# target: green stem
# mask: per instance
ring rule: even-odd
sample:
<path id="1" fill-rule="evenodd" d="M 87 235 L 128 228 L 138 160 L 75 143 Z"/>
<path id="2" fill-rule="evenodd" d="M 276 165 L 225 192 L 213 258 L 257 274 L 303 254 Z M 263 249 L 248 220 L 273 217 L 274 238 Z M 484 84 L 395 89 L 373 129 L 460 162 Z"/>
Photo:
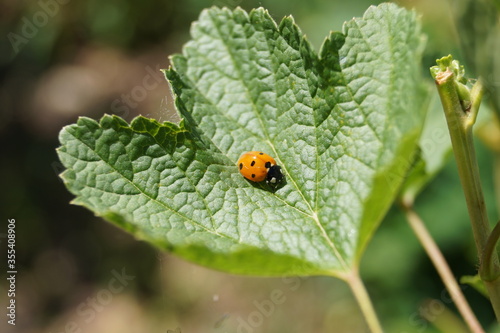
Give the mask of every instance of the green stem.
<path id="1" fill-rule="evenodd" d="M 486 246 L 490 232 L 490 227 L 488 219 L 480 180 L 479 173 L 473 141 L 472 129 L 483 92 L 481 81 L 476 82 L 478 86 L 473 89 L 471 112 L 463 109 L 459 99 L 453 73 L 449 70 L 436 75 L 436 83 L 447 121 L 459 175 L 464 192 L 472 227 L 475 242 L 478 254 L 480 258 Z M 488 277 L 488 282 L 483 278 L 487 287 L 492 305 L 498 321 L 500 318 L 500 285 L 497 281 L 498 276 L 494 277 Z M 490 259 L 493 267 L 499 267 L 498 256 L 494 250 Z"/>
<path id="2" fill-rule="evenodd" d="M 471 332 L 476 333 L 484 333 L 484 331 L 465 298 L 456 280 L 443 255 L 429 233 L 420 217 L 414 210 L 412 205 L 407 203 L 402 204 L 407 219 L 410 226 L 416 235 L 433 264 L 436 269 L 461 315 Z"/>
<path id="3" fill-rule="evenodd" d="M 491 259 L 495 252 L 496 246 L 498 241 L 500 237 L 500 220 L 495 226 L 490 235 L 487 242 L 482 255 L 481 264 L 479 271 L 480 275 L 483 280 L 489 281 L 493 280 L 499 276 L 499 267 L 494 265 L 494 263 Z"/>
<path id="4" fill-rule="evenodd" d="M 495 195 L 496 201 L 497 211 L 500 212 L 500 152 L 496 151 L 495 153 L 494 166 L 494 183 Z"/>
<path id="5" fill-rule="evenodd" d="M 484 95 L 485 91 L 482 79 L 479 79 L 477 83 L 472 87 L 470 95 L 472 103 L 468 118 L 469 120 L 466 125 L 467 126 L 472 128 L 472 127 L 476 121 L 483 95 Z"/>
<path id="6" fill-rule="evenodd" d="M 499 269 L 498 264 L 493 258 L 497 258 L 496 246 L 500 237 L 500 220 L 495 226 L 489 237 L 482 256 L 481 265 L 479 269 L 479 273 L 488 291 L 488 294 L 493 305 L 498 320 L 499 316 L 498 310 L 495 306 L 500 298 L 500 291 L 499 284 L 500 286 Z"/>
<path id="7" fill-rule="evenodd" d="M 358 303 L 366 321 L 369 328 L 372 333 L 383 333 L 383 331 L 377 316 L 370 298 L 366 289 L 361 279 L 357 270 L 354 270 L 344 278 L 350 287 Z"/>
<path id="8" fill-rule="evenodd" d="M 482 189 L 479 179 L 479 170 L 477 165 L 472 133 L 472 123 L 467 112 L 463 111 L 456 89 L 456 85 L 453 79 L 453 72 L 447 71 L 438 79 L 436 79 L 438 90 L 446 117 L 459 174 L 464 192 L 469 213 L 471 220 L 474 237 L 478 253 L 482 253 L 490 231 Z"/>

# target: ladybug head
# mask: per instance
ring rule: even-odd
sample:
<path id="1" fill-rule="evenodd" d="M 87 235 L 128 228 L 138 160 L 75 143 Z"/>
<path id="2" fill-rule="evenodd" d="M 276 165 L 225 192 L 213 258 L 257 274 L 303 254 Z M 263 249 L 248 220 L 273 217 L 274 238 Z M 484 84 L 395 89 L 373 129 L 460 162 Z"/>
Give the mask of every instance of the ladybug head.
<path id="1" fill-rule="evenodd" d="M 283 180 L 284 176 L 282 172 L 281 171 L 281 167 L 277 165 L 272 165 L 268 170 L 268 172 L 266 178 L 266 182 L 272 186 L 276 186 L 277 185 Z"/>

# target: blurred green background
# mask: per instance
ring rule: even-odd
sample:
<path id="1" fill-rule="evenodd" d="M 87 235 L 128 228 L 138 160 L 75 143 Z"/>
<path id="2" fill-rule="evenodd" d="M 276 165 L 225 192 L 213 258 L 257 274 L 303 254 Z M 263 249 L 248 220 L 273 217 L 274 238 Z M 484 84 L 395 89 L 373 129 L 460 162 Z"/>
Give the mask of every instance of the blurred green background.
<path id="1" fill-rule="evenodd" d="M 158 70 L 169 66 L 168 55 L 178 52 L 189 37 L 189 27 L 203 9 L 214 5 L 250 9 L 263 5 L 277 21 L 290 13 L 317 50 L 330 30 L 340 30 L 344 21 L 362 14 L 374 1 L 225 0 L 151 1 L 136 2 L 121 0 L 98 1 L 62 0 L 18 1 L 8 0 L 0 3 L 0 131 L 2 158 L 0 168 L 2 181 L 0 247 L 6 253 L 7 218 L 15 218 L 17 235 L 17 320 L 15 328 L 0 320 L 0 332 L 162 333 L 187 332 L 366 332 L 366 326 L 351 293 L 343 282 L 327 277 L 291 278 L 265 278 L 234 276 L 193 265 L 157 250 L 98 218 L 84 208 L 70 205 L 71 196 L 57 176 L 62 170 L 55 153 L 58 131 L 65 125 L 75 122 L 78 116 L 98 118 L 105 113 L 114 113 L 129 121 L 138 114 L 170 121 L 177 121 L 168 85 Z M 362 262 L 361 272 L 386 332 L 438 332 L 434 324 L 456 311 L 435 271 L 419 245 L 398 208 L 393 207 L 371 243 Z M 485 74 L 492 92 L 491 105 L 498 111 L 500 95 L 494 92 L 500 83 L 498 41 L 498 2 L 437 0 L 409 1 L 398 2 L 420 12 L 428 40 L 422 70 L 425 77 L 436 58 L 452 53 L 469 66 L 469 74 Z M 475 274 L 477 261 L 466 209 L 454 163 L 451 159 L 442 171 L 417 200 L 417 208 L 444 253 L 456 277 Z M 488 129 L 477 146 L 486 199 L 492 221 L 497 219 L 494 180 L 500 153 L 496 129 Z M 494 315 L 487 300 L 469 287 L 464 286 L 464 291 L 481 323 L 489 330 L 494 326 Z M 7 305 L 6 282 L 1 280 L 0 309 Z M 282 303 L 270 306 L 270 297 L 277 289 L 283 293 Z M 3 273 L 6 258 L 0 254 Z"/>

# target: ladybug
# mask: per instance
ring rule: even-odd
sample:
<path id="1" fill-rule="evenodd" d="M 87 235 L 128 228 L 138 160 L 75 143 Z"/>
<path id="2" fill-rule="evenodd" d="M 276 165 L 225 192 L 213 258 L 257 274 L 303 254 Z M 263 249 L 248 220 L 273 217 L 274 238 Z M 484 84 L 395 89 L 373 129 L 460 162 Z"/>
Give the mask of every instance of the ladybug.
<path id="1" fill-rule="evenodd" d="M 276 185 L 282 181 L 284 177 L 281 171 L 281 167 L 277 165 L 275 160 L 270 156 L 262 152 L 256 151 L 253 151 L 242 154 L 237 163 L 240 173 L 248 180 L 256 182 L 261 182 L 265 180 L 267 184 Z"/>

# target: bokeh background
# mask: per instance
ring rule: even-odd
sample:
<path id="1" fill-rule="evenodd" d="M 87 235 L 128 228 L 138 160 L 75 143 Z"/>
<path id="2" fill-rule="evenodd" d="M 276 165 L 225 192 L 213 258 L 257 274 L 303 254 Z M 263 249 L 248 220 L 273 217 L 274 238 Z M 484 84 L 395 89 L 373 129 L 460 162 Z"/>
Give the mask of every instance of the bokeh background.
<path id="1" fill-rule="evenodd" d="M 5 273 L 7 220 L 16 219 L 18 273 L 16 283 L 17 319 L 15 328 L 8 324 L 1 310 L 0 332 L 47 333 L 78 332 L 82 333 L 255 332 L 367 332 L 366 326 L 350 291 L 343 282 L 327 277 L 290 278 L 267 278 L 235 276 L 199 267 L 162 252 L 102 220 L 83 208 L 69 204 L 72 197 L 57 176 L 62 170 L 56 155 L 58 133 L 63 126 L 75 122 L 79 115 L 99 119 L 105 113 L 118 115 L 129 121 L 140 114 L 163 121 L 178 121 L 169 87 L 158 69 L 169 67 L 168 55 L 181 51 L 182 44 L 188 41 L 190 23 L 196 19 L 202 9 L 215 5 L 248 9 L 264 6 L 278 22 L 283 16 L 291 14 L 317 50 L 330 30 L 340 30 L 344 21 L 359 15 L 377 1 L 225 0 L 203 1 L 51 0 L 29 1 L 4 0 L 0 4 L 0 177 L 2 181 L 0 191 L 0 277 Z M 453 322 L 456 311 L 434 269 L 412 233 L 398 207 L 393 207 L 367 250 L 362 263 L 361 272 L 386 332 L 439 332 L 440 322 Z M 500 76 L 498 37 L 499 1 L 434 0 L 408 1 L 398 3 L 420 12 L 428 40 L 422 70 L 425 77 L 436 58 L 452 53 L 468 65 L 470 75 L 485 75 L 491 90 L 491 110 L 498 113 Z M 451 158 L 442 171 L 426 188 L 417 201 L 417 208 L 444 253 L 457 277 L 475 274 L 477 261 L 466 209 L 454 163 Z M 495 176 L 500 174 L 498 131 L 490 128 L 483 132 L 477 146 L 486 199 L 492 221 L 499 219 L 495 195 Z M 464 286 L 464 292 L 480 321 L 490 331 L 494 330 L 494 316 L 488 301 L 470 287 Z M 6 309 L 6 280 L 1 278 L 0 308 Z M 276 291 L 282 291 L 282 303 L 270 306 L 269 301 Z"/>

